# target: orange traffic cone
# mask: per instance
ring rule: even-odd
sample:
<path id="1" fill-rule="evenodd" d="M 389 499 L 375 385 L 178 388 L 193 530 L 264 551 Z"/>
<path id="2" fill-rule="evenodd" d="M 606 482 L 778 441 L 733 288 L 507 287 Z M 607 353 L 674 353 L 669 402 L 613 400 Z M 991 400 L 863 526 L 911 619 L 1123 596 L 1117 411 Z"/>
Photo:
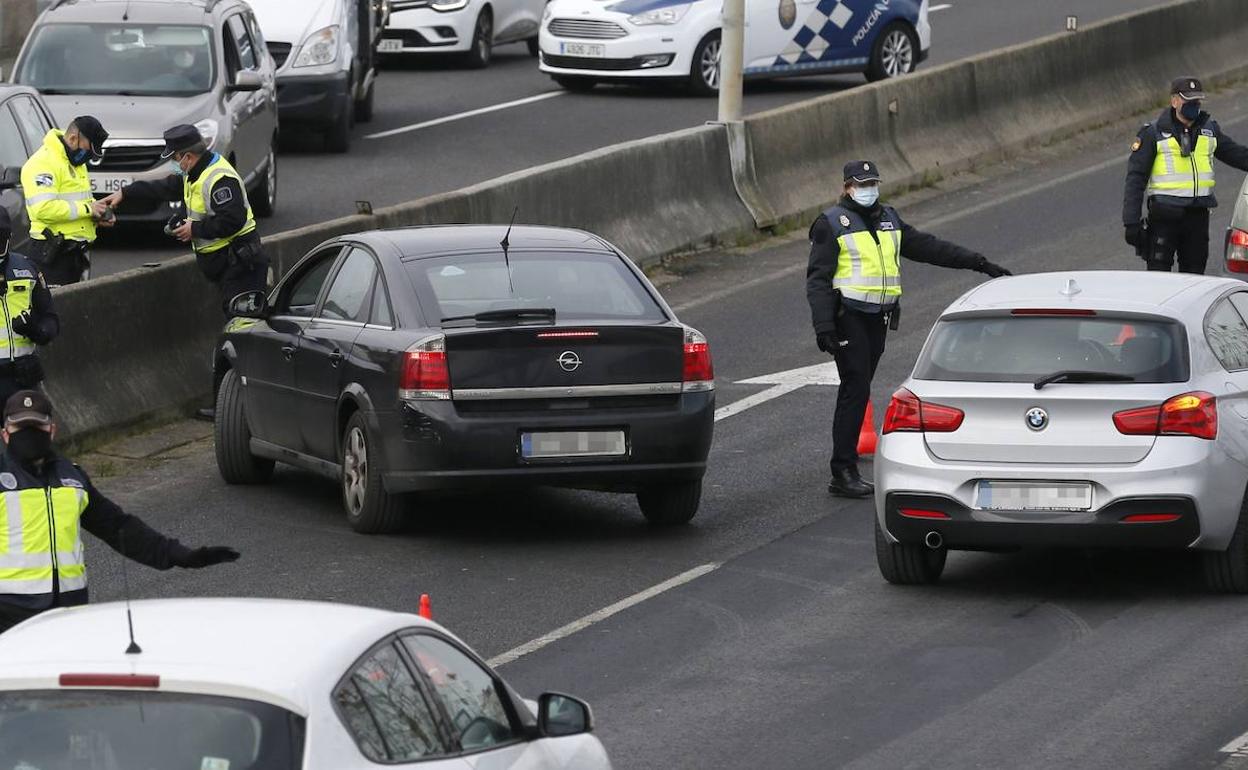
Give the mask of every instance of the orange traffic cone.
<path id="1" fill-rule="evenodd" d="M 428 594 L 422 594 L 420 598 L 419 607 L 419 616 L 426 619 L 432 620 L 431 601 Z"/>
<path id="2" fill-rule="evenodd" d="M 861 456 L 873 456 L 876 450 L 878 439 L 874 427 L 873 403 L 869 400 L 863 422 L 860 431 L 857 447 L 857 453 Z"/>

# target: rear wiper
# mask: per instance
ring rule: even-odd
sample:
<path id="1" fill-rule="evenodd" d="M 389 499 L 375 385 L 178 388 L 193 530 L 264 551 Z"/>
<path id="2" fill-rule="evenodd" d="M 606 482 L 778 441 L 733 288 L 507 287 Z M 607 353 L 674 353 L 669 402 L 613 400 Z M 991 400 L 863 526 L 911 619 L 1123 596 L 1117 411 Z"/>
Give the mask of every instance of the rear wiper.
<path id="1" fill-rule="evenodd" d="M 488 322 L 518 320 L 536 320 L 553 321 L 556 316 L 555 308 L 505 308 L 480 312 L 475 314 L 446 317 L 441 319 L 441 323 L 469 320 L 480 322 Z"/>
<path id="2" fill-rule="evenodd" d="M 1034 382 L 1035 389 L 1039 390 L 1048 384 L 1060 382 L 1077 383 L 1112 382 L 1134 382 L 1135 378 L 1129 375 L 1106 372 L 1074 370 L 1062 370 L 1044 376 Z"/>

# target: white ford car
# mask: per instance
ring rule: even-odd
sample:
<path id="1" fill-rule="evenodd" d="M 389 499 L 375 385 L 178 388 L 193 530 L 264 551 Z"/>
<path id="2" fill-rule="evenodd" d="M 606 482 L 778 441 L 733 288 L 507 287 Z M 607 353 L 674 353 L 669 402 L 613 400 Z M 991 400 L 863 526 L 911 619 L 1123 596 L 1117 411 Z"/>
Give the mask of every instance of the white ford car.
<path id="1" fill-rule="evenodd" d="M 458 54 L 469 68 L 483 68 L 489 65 L 494 47 L 508 43 L 525 42 L 531 55 L 537 56 L 537 32 L 545 0 L 391 0 L 391 15 L 379 46 L 380 53 L 391 55 Z"/>
<path id="2" fill-rule="evenodd" d="M 542 70 L 569 91 L 589 90 L 600 82 L 686 81 L 693 93 L 708 95 L 718 92 L 722 0 L 550 0 L 543 17 L 539 42 Z M 753 79 L 863 71 L 872 81 L 911 73 L 928 55 L 931 39 L 927 0 L 745 0 L 744 75 Z"/>
<path id="3" fill-rule="evenodd" d="M 524 701 L 464 644 L 437 624 L 414 615 L 328 603 L 249 599 L 177 599 L 133 602 L 136 652 L 130 653 L 125 604 L 115 603 L 52 611 L 25 622 L 0 636 L 0 768 L 123 770 L 194 768 L 201 770 L 364 770 L 384 765 L 432 770 L 605 770 L 611 767 L 601 743 L 593 736 L 590 707 L 571 696 L 547 693 L 536 704 Z"/>

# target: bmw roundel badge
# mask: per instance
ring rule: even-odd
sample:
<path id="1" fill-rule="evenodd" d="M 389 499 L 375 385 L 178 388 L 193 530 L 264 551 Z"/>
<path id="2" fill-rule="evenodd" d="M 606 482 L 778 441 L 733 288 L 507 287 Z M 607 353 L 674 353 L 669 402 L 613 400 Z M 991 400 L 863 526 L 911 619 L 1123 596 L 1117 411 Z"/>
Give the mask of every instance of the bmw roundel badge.
<path id="1" fill-rule="evenodd" d="M 1033 407 L 1026 412 L 1025 419 L 1027 426 L 1034 431 L 1040 431 L 1045 429 L 1049 423 L 1049 415 L 1042 407 Z"/>

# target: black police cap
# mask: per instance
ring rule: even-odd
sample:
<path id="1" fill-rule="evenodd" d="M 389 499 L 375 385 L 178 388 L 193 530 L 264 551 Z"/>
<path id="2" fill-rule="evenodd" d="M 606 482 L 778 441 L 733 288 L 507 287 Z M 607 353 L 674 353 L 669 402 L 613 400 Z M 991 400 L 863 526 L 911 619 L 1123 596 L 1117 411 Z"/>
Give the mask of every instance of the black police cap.
<path id="1" fill-rule="evenodd" d="M 181 124 L 173 127 L 165 131 L 163 135 L 165 147 L 161 157 L 168 158 L 177 152 L 183 152 L 203 141 L 203 137 L 195 126 L 187 124 Z"/>
<path id="2" fill-rule="evenodd" d="M 1206 98 L 1202 83 L 1200 79 L 1195 77 L 1188 76 L 1177 78 L 1171 82 L 1171 95 L 1178 95 L 1186 101 L 1200 100 Z"/>
<path id="3" fill-rule="evenodd" d="M 46 425 L 52 422 L 52 405 L 49 399 L 41 392 L 37 390 L 22 390 L 14 394 L 4 404 L 4 417 L 5 427 L 13 427 L 35 425 Z"/>
<path id="4" fill-rule="evenodd" d="M 854 182 L 866 182 L 873 181 L 877 182 L 881 181 L 876 165 L 868 161 L 851 161 L 844 166 L 844 179 L 845 183 Z"/>
<path id="5" fill-rule="evenodd" d="M 103 154 L 103 146 L 109 135 L 97 118 L 88 115 L 74 118 L 72 124 L 77 130 L 79 134 L 90 142 L 92 152 L 97 158 Z"/>

